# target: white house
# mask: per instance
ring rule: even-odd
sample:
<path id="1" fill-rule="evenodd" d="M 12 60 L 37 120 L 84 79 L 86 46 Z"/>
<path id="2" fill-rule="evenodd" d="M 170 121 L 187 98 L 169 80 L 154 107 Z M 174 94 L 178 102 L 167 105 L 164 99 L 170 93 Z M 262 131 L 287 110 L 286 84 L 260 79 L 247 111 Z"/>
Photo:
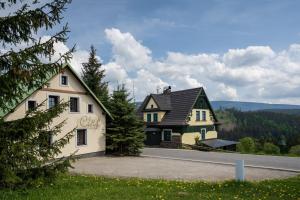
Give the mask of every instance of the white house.
<path id="1" fill-rule="evenodd" d="M 8 113 L 4 112 L 0 112 L 0 116 L 7 120 L 7 121 L 22 118 L 25 116 L 27 110 L 33 108 L 37 105 L 47 100 L 44 106 L 45 108 L 50 108 L 56 104 L 61 100 L 70 102 L 69 109 L 53 120 L 53 126 L 65 120 L 66 122 L 62 129 L 61 135 L 52 136 L 50 143 L 61 137 L 71 130 L 76 128 L 75 135 L 66 146 L 62 149 L 62 153 L 57 157 L 66 156 L 76 152 L 76 155 L 87 156 L 92 156 L 104 154 L 106 146 L 105 142 L 106 126 L 106 117 L 111 116 L 109 112 L 97 98 L 93 93 L 74 71 L 69 64 L 63 66 L 61 73 L 50 75 L 49 77 L 42 86 L 31 91 L 24 91 L 24 96 L 23 101 L 17 103 L 12 107 L 13 112 Z"/>

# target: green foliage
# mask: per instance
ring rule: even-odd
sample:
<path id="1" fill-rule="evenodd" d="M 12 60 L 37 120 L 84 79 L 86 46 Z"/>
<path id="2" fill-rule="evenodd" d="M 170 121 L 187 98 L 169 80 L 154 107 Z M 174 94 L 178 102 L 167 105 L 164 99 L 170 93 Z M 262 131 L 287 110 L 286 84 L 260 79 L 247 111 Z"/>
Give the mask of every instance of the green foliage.
<path id="1" fill-rule="evenodd" d="M 244 137 L 251 137 L 256 139 L 259 142 L 257 143 L 262 145 L 260 148 L 263 149 L 263 144 L 267 142 L 270 142 L 280 147 L 282 153 L 288 153 L 289 148 L 295 145 L 300 144 L 300 116 L 296 115 L 263 111 L 258 111 L 244 112 L 238 111 L 234 109 L 225 109 L 227 110 L 218 111 L 216 116 L 222 116 L 222 119 L 218 118 L 222 124 L 219 130 L 218 137 L 231 140 L 238 140 Z"/>
<path id="2" fill-rule="evenodd" d="M 12 108 L 23 100 L 25 94 L 31 90 L 40 87 L 46 81 L 50 74 L 54 74 L 60 71 L 63 64 L 69 60 L 74 48 L 60 56 L 54 60 L 53 56 L 55 52 L 53 46 L 57 42 L 66 42 L 67 39 L 68 27 L 64 26 L 61 31 L 57 32 L 47 40 L 42 42 L 36 35 L 39 30 L 51 30 L 55 25 L 60 23 L 62 14 L 70 0 L 54 0 L 48 3 L 44 3 L 40 8 L 36 4 L 32 10 L 31 6 L 40 2 L 32 0 L 32 4 L 28 4 L 23 1 L 13 0 L 9 0 L 6 2 L 1 2 L 0 10 L 7 9 L 13 5 L 18 3 L 22 4 L 20 9 L 15 12 L 0 18 L 0 44 L 4 50 L 0 52 L 0 158 L 0 187 L 24 187 L 32 185 L 40 185 L 53 180 L 59 173 L 67 170 L 73 157 L 69 157 L 53 160 L 60 153 L 60 149 L 67 143 L 73 134 L 72 130 L 64 136 L 49 145 L 49 134 L 55 136 L 60 133 L 60 129 L 64 123 L 53 124 L 53 119 L 60 115 L 66 109 L 67 103 L 62 103 L 48 110 L 41 110 L 42 104 L 36 109 L 28 112 L 24 118 L 11 121 L 5 121 L 2 114 L 9 112 L 13 112 Z"/>
<path id="3" fill-rule="evenodd" d="M 108 125 L 106 138 L 107 140 L 107 149 L 111 151 L 116 154 L 123 155 L 137 155 L 140 153 L 140 149 L 143 147 L 144 135 L 143 127 L 143 123 L 137 116 L 135 112 L 135 108 L 134 103 L 132 103 L 128 93 L 123 85 L 122 87 L 119 86 L 113 93 L 111 100 L 109 104 L 109 108 L 112 115 L 113 119 Z"/>
<path id="4" fill-rule="evenodd" d="M 272 143 L 268 143 L 268 142 L 264 144 L 263 149 L 264 153 L 269 154 L 280 154 L 280 148 Z"/>
<path id="5" fill-rule="evenodd" d="M 239 140 L 239 143 L 237 145 L 237 150 L 242 153 L 254 153 L 255 151 L 255 144 L 254 140 L 250 137 L 246 137 L 244 138 Z"/>
<path id="6" fill-rule="evenodd" d="M 66 171 L 70 164 L 71 157 L 54 160 L 55 157 L 61 152 L 60 150 L 64 145 L 68 143 L 73 134 L 73 130 L 66 134 L 61 138 L 52 143 L 49 143 L 49 137 L 54 137 L 61 133 L 61 128 L 65 122 L 63 121 L 52 127 L 50 126 L 54 118 L 64 111 L 68 105 L 68 103 L 62 103 L 48 110 L 42 110 L 40 109 L 42 105 L 36 109 L 27 113 L 25 117 L 14 121 L 5 122 L 1 119 L 0 124 L 0 153 L 0 187 L 22 187 L 30 185 L 39 185 L 54 179 L 57 173 Z"/>
<path id="7" fill-rule="evenodd" d="M 300 156 L 300 145 L 294 145 L 296 146 L 292 146 L 289 151 L 290 154 L 296 155 Z"/>
<path id="8" fill-rule="evenodd" d="M 161 180 L 129 178 L 112 178 L 92 176 L 76 175 L 69 175 L 59 178 L 56 184 L 42 188 L 29 189 L 25 191 L 19 190 L 12 192 L 9 190 L 0 190 L 0 199 L 11 200 L 60 200 L 64 199 L 80 200 L 84 199 L 95 200 L 102 199 L 121 200 L 151 200 L 155 199 L 186 200 L 214 200 L 221 199 L 230 200 L 232 199 L 247 200 L 263 199 L 268 200 L 297 200 L 300 196 L 300 176 L 286 179 L 280 179 L 249 182 L 224 181 L 224 182 L 183 181 Z"/>
<path id="9" fill-rule="evenodd" d="M 200 136 L 198 134 L 196 137 L 195 135 L 194 141 L 195 139 L 195 144 L 199 144 L 198 143 L 200 139 Z"/>
<path id="10" fill-rule="evenodd" d="M 91 47 L 90 56 L 88 61 L 87 63 L 83 63 L 83 80 L 98 98 L 105 106 L 108 106 L 109 95 L 108 94 L 108 83 L 103 80 L 105 76 L 105 70 L 101 68 L 101 63 L 97 60 L 96 55 L 96 50 L 92 45 Z"/>

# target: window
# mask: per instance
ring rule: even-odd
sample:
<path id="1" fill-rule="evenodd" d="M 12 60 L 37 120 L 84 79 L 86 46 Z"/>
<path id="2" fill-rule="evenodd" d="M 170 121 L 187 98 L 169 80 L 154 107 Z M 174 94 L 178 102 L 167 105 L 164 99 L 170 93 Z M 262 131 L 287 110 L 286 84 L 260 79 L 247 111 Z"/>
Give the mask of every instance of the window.
<path id="1" fill-rule="evenodd" d="M 196 111 L 196 121 L 200 121 L 200 111 Z"/>
<path id="2" fill-rule="evenodd" d="M 159 114 L 155 113 L 153 115 L 153 120 L 154 122 L 158 122 L 158 115 Z"/>
<path id="3" fill-rule="evenodd" d="M 79 112 L 79 98 L 77 97 L 70 97 L 70 112 Z"/>
<path id="4" fill-rule="evenodd" d="M 172 131 L 170 130 L 164 130 L 163 135 L 163 140 L 166 141 L 171 141 L 171 135 Z"/>
<path id="5" fill-rule="evenodd" d="M 32 100 L 29 100 L 28 103 L 28 110 L 31 111 L 35 109 L 37 104 L 36 105 L 36 101 Z"/>
<path id="6" fill-rule="evenodd" d="M 65 85 L 64 86 L 68 85 L 68 76 L 64 75 L 61 75 L 61 85 Z"/>
<path id="7" fill-rule="evenodd" d="M 154 107 L 152 103 L 151 105 L 151 109 L 155 108 Z"/>
<path id="8" fill-rule="evenodd" d="M 87 145 L 87 130 L 85 129 L 77 129 L 77 146 L 86 145 Z"/>
<path id="9" fill-rule="evenodd" d="M 151 114 L 149 112 L 147 115 L 147 122 L 151 122 Z"/>
<path id="10" fill-rule="evenodd" d="M 55 106 L 59 103 L 59 96 L 49 95 L 49 108 L 51 108 Z"/>
<path id="11" fill-rule="evenodd" d="M 93 113 L 93 104 L 88 104 L 88 113 Z"/>
<path id="12" fill-rule="evenodd" d="M 202 111 L 202 121 L 206 121 L 206 111 Z"/>

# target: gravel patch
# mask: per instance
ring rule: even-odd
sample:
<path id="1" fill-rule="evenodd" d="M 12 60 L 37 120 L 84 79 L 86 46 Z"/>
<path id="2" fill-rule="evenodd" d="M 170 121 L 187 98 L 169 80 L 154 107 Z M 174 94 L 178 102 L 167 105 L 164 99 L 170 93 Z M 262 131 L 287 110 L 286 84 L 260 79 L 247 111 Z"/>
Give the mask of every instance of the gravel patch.
<path id="1" fill-rule="evenodd" d="M 186 161 L 174 160 L 157 158 L 137 157 L 95 157 L 91 158 L 80 159 L 72 165 L 76 168 L 70 170 L 71 172 L 85 174 L 97 175 L 113 177 L 133 177 L 144 178 L 159 179 L 182 180 L 197 180 L 214 181 L 234 179 L 235 177 L 235 170 L 234 166 Z M 245 167 L 246 180 L 258 180 L 280 178 L 285 178 L 298 175 L 297 173 L 291 172 L 264 169 L 250 168 Z"/>

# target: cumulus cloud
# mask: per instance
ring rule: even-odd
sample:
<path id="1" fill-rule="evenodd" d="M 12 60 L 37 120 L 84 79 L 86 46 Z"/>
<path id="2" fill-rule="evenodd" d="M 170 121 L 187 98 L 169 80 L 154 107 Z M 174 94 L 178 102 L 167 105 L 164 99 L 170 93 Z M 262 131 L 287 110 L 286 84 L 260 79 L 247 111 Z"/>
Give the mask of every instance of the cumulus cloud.
<path id="1" fill-rule="evenodd" d="M 175 90 L 186 89 L 196 87 L 204 87 L 210 99 L 219 100 L 263 101 L 263 102 L 300 104 L 300 44 L 292 44 L 287 49 L 276 52 L 269 46 L 252 46 L 241 49 L 231 49 L 223 54 L 208 54 L 204 53 L 194 54 L 186 54 L 179 52 L 167 52 L 167 56 L 158 60 L 152 57 L 150 49 L 144 46 L 129 33 L 124 33 L 117 29 L 114 28 L 105 30 L 107 40 L 112 44 L 112 58 L 108 63 L 104 63 L 103 67 L 106 71 L 106 81 L 109 81 L 109 89 L 112 91 L 119 84 L 126 84 L 129 91 L 134 92 L 137 101 L 141 101 L 150 93 L 156 93 L 157 89 L 161 91 L 164 86 L 170 85 Z M 82 63 L 88 60 L 89 52 L 78 48 L 72 57 L 71 64 L 79 74 L 81 72 Z M 64 43 L 58 43 L 54 45 L 56 52 L 56 56 L 69 50 L 69 49 Z M 47 39 L 48 35 L 42 39 Z"/>
<path id="2" fill-rule="evenodd" d="M 112 45 L 113 47 L 113 61 L 121 65 L 127 69 L 128 70 L 133 70 L 142 68 L 146 65 L 151 62 L 151 51 L 146 47 L 145 47 L 139 42 L 129 33 L 122 33 L 117 29 L 113 28 L 111 29 L 105 29 L 105 33 L 107 38 Z"/>
<path id="3" fill-rule="evenodd" d="M 106 72 L 108 81 L 114 84 L 123 82 L 129 84 L 128 88 L 132 89 L 132 84 L 135 84 L 135 93 L 138 100 L 142 100 L 147 94 L 155 92 L 157 88 L 161 88 L 168 85 L 172 86 L 174 90 L 203 86 L 211 99 L 228 100 L 260 101 L 278 103 L 295 103 L 300 104 L 299 86 L 300 84 L 300 44 L 292 44 L 285 50 L 275 52 L 270 46 L 251 46 L 241 49 L 230 49 L 223 54 L 208 54 L 204 53 L 194 54 L 186 54 L 179 52 L 167 52 L 167 56 L 158 60 L 151 57 L 151 50 L 135 39 L 133 35 L 129 33 L 124 33 L 117 29 L 113 28 L 105 30 L 106 36 L 113 49 L 111 61 L 105 65 Z"/>

